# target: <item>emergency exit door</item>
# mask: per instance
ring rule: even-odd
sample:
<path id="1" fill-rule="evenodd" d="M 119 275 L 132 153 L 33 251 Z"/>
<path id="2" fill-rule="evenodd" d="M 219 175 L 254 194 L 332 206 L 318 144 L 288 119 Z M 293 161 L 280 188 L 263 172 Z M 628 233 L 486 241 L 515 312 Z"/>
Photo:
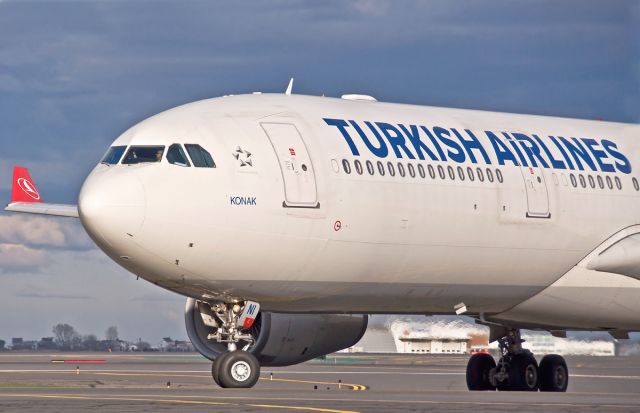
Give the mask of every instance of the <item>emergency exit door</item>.
<path id="1" fill-rule="evenodd" d="M 541 168 L 537 167 L 520 167 L 526 189 L 527 205 L 527 211 L 526 216 L 532 218 L 549 218 L 551 214 L 550 213 L 548 192 L 545 180 Z"/>
<path id="2" fill-rule="evenodd" d="M 286 123 L 260 123 L 263 129 L 267 135 L 273 147 L 278 160 L 283 180 L 285 199 L 282 206 L 289 207 L 318 207 L 316 181 L 313 166 L 305 144 L 296 126 Z"/>

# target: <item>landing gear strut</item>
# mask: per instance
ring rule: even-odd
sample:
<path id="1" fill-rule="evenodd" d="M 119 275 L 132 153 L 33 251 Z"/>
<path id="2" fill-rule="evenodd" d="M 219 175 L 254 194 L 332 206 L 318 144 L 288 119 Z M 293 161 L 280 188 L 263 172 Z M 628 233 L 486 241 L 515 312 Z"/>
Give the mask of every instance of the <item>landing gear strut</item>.
<path id="1" fill-rule="evenodd" d="M 468 362 L 466 374 L 468 390 L 532 391 L 545 391 L 562 392 L 566 391 L 568 383 L 568 371 L 565 360 L 560 355 L 546 355 L 541 361 L 539 366 L 533 355 L 529 350 L 522 348 L 523 341 L 520 334 L 520 329 L 505 329 L 505 335 L 498 340 L 501 356 L 497 364 L 490 354 L 474 354 Z"/>
<path id="2" fill-rule="evenodd" d="M 212 306 L 207 324 L 212 327 L 216 327 L 214 332 L 208 336 L 208 339 L 222 344 L 226 344 L 228 351 L 220 354 L 212 364 L 212 376 L 216 384 L 224 388 L 249 388 L 254 386 L 260 375 L 260 364 L 254 355 L 247 351 L 255 342 L 254 336 L 249 332 L 259 311 L 259 304 L 249 301 L 239 303 L 222 303 Z"/>

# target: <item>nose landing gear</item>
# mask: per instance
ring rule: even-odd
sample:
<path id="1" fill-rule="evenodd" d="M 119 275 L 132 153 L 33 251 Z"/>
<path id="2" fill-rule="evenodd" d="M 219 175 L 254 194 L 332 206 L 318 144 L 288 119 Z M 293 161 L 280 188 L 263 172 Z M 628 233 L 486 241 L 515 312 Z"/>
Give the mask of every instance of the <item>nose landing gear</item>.
<path id="1" fill-rule="evenodd" d="M 252 354 L 245 351 L 232 351 L 220 355 L 214 362 L 212 366 L 212 375 L 215 382 L 220 386 L 224 388 L 250 388 L 254 386 L 258 380 L 260 375 L 260 366 L 258 361 Z"/>
<path id="2" fill-rule="evenodd" d="M 257 316 L 260 307 L 258 303 L 248 301 L 240 303 L 223 303 L 211 307 L 211 317 L 209 324 L 215 326 L 215 333 L 209 334 L 208 339 L 227 346 L 228 351 L 218 355 L 212 365 L 212 376 L 215 383 L 224 388 L 249 388 L 254 386 L 260 375 L 260 365 L 256 357 L 247 350 L 255 343 L 255 339 L 250 330 Z"/>
<path id="3" fill-rule="evenodd" d="M 568 383 L 568 371 L 565 360 L 560 355 L 547 355 L 541 360 L 540 367 L 530 351 L 522 348 L 522 341 L 519 329 L 506 329 L 506 335 L 498 340 L 501 356 L 497 364 L 490 354 L 474 354 L 468 362 L 466 375 L 468 390 L 531 391 L 545 391 L 562 392 L 566 391 Z"/>

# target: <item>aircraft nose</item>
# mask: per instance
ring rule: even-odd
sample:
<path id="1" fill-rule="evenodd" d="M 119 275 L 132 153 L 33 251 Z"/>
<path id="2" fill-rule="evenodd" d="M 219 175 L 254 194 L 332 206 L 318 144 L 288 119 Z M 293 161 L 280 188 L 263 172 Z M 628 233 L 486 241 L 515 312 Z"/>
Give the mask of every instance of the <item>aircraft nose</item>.
<path id="1" fill-rule="evenodd" d="M 78 203 L 79 216 L 84 227 L 93 240 L 103 249 L 108 249 L 112 252 L 118 253 L 124 243 L 138 231 L 143 223 L 146 205 L 144 186 L 134 171 L 111 168 L 101 169 L 96 168 L 85 181 L 80 192 Z"/>

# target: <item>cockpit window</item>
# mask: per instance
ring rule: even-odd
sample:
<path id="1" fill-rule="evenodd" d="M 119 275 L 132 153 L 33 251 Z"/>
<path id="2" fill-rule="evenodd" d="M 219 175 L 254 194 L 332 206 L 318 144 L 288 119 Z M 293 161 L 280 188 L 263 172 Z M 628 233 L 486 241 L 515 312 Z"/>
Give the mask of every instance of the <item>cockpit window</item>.
<path id="1" fill-rule="evenodd" d="M 126 149 L 126 146 L 114 146 L 110 147 L 102 159 L 100 163 L 107 164 L 117 164 L 121 159 L 123 154 Z"/>
<path id="2" fill-rule="evenodd" d="M 208 151 L 207 151 L 199 145 L 195 144 L 184 144 L 195 167 L 200 167 L 215 168 L 216 166 L 211 156 Z"/>
<path id="3" fill-rule="evenodd" d="M 178 166 L 189 167 L 190 163 L 181 145 L 179 144 L 172 144 L 167 151 L 166 157 L 168 162 Z"/>
<path id="4" fill-rule="evenodd" d="M 131 146 L 125 157 L 122 162 L 122 164 L 132 164 L 143 163 L 160 162 L 164 151 L 164 146 Z"/>

